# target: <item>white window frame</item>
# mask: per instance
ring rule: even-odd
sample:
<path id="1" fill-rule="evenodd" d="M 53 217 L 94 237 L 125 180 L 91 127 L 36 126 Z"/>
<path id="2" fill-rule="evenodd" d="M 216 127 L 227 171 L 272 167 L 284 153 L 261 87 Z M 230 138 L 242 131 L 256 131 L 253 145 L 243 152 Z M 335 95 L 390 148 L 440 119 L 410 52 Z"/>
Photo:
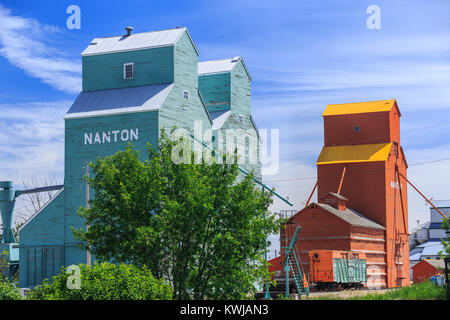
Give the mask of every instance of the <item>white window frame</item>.
<path id="1" fill-rule="evenodd" d="M 125 63 L 123 66 L 123 79 L 126 80 L 133 79 L 134 77 L 134 63 L 132 62 L 130 63 Z M 126 67 L 128 66 L 131 65 L 132 67 L 132 77 L 126 77 Z"/>
<path id="2" fill-rule="evenodd" d="M 189 91 L 187 90 L 183 90 L 183 98 L 189 101 Z M 186 96 L 187 93 L 187 98 Z"/>

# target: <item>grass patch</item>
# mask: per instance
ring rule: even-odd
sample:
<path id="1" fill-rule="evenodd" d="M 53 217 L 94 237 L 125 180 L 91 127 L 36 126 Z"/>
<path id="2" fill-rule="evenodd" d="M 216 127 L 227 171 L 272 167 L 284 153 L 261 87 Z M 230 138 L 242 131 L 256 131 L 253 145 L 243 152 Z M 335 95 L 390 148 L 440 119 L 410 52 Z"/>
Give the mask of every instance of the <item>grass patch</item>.
<path id="1" fill-rule="evenodd" d="M 385 293 L 381 294 L 368 294 L 364 296 L 356 297 L 352 297 L 351 300 L 446 300 L 446 290 L 445 286 L 440 287 L 429 281 L 420 283 L 394 290 L 390 290 Z"/>
<path id="2" fill-rule="evenodd" d="M 446 300 L 446 290 L 445 286 L 441 287 L 436 286 L 433 282 L 428 281 L 401 288 L 389 290 L 385 292 L 381 293 L 369 293 L 365 295 L 354 296 L 345 298 L 338 295 L 326 295 L 314 297 L 311 299 L 318 300 Z"/>

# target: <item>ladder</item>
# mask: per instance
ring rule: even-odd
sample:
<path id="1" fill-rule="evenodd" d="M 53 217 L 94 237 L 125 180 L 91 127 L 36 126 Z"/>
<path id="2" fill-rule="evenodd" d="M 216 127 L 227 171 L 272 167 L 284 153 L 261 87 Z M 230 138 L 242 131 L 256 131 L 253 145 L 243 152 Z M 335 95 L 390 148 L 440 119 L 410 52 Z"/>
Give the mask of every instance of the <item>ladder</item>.
<path id="1" fill-rule="evenodd" d="M 286 283 L 286 296 L 289 297 L 289 270 L 291 270 L 293 275 L 295 285 L 300 296 L 304 293 L 309 297 L 309 287 L 308 282 L 304 274 L 303 270 L 301 266 L 301 260 L 299 264 L 300 257 L 296 249 L 296 245 L 301 228 L 297 226 L 290 243 L 289 247 L 286 247 L 285 263 Z"/>

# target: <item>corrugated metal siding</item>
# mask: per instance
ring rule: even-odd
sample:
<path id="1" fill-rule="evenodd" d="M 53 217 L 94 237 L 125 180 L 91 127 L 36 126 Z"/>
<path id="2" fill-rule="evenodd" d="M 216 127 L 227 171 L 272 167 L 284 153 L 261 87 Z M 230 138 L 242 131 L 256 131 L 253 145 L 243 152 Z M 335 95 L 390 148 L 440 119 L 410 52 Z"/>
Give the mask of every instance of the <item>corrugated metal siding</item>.
<path id="1" fill-rule="evenodd" d="M 117 111 L 128 112 L 134 112 L 155 110 L 159 109 L 166 99 L 174 84 L 162 84 L 156 85 L 134 87 L 111 90 L 105 90 L 89 92 L 81 92 L 66 115 L 66 119 L 76 117 L 106 115 L 109 113 L 117 113 Z"/>
<path id="2" fill-rule="evenodd" d="M 141 33 L 132 34 L 129 36 L 120 36 L 105 38 L 95 38 L 87 48 L 83 51 L 82 56 L 86 56 L 91 55 L 125 51 L 132 50 L 165 46 L 174 45 L 186 29 L 187 28 L 177 28 L 179 29 L 174 29 Z"/>
<path id="3" fill-rule="evenodd" d="M 199 62 L 198 65 L 198 73 L 199 75 L 210 74 L 227 72 L 231 72 L 235 65 L 240 61 L 240 57 L 233 57 L 235 58 L 230 58 L 221 60 L 209 61 Z"/>
<path id="4" fill-rule="evenodd" d="M 381 229 L 385 229 L 384 227 L 377 223 L 367 218 L 361 214 L 354 210 L 348 208 L 344 211 L 339 210 L 327 204 L 317 203 L 316 205 L 329 212 L 333 214 L 339 218 L 354 226 L 358 226 L 370 228 Z"/>
<path id="5" fill-rule="evenodd" d="M 332 104 L 328 105 L 322 115 L 325 116 L 339 115 L 352 114 L 362 113 L 381 112 L 386 112 L 391 110 L 395 103 L 395 99 L 390 100 L 386 100 L 365 102 L 342 104 Z"/>
<path id="6" fill-rule="evenodd" d="M 364 145 L 344 146 L 335 146 L 323 147 L 320 155 L 317 161 L 316 165 L 338 163 L 362 162 L 385 161 L 387 160 L 391 147 L 392 143 L 384 143 L 380 144 L 368 144 Z"/>
<path id="7" fill-rule="evenodd" d="M 359 282 L 363 283 L 366 282 L 366 260 L 360 259 L 345 259 L 333 258 L 333 267 L 334 281 L 338 283 L 352 283 Z"/>

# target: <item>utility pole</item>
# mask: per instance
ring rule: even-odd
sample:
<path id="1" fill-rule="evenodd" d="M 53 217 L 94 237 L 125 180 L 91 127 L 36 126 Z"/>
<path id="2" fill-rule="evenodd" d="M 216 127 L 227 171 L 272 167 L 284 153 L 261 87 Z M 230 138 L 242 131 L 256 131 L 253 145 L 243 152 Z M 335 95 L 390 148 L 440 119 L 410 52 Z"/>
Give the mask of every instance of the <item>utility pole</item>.
<path id="1" fill-rule="evenodd" d="M 88 209 L 90 208 L 89 203 L 90 198 L 89 189 L 88 178 L 89 180 L 89 164 L 87 164 L 86 167 L 86 174 L 87 178 L 86 183 L 86 209 Z M 88 248 L 86 252 L 87 252 L 87 265 L 90 266 L 91 266 L 91 254 L 89 248 Z M 87 231 L 89 228 L 89 224 L 87 224 L 86 229 Z"/>
<path id="2" fill-rule="evenodd" d="M 268 281 L 265 281 L 265 299 L 271 299 L 269 288 L 269 286 Z M 267 264 L 267 268 L 268 266 L 267 248 L 267 237 L 268 235 L 266 233 L 265 238 L 265 243 L 264 254 L 264 258 Z M 264 216 L 264 222 L 266 219 L 267 211 L 266 213 L 265 211 Z M 262 193 L 264 197 L 264 186 L 262 186 Z"/>

